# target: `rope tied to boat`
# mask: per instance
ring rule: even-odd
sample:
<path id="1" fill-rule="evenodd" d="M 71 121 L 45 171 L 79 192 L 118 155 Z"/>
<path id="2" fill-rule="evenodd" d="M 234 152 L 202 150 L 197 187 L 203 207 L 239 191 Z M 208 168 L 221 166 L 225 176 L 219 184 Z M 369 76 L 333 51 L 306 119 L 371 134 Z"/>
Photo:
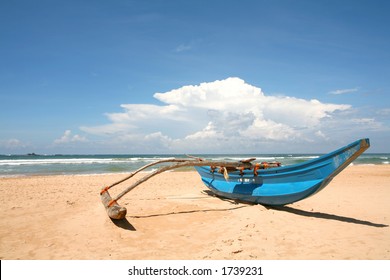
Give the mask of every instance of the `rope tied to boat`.
<path id="1" fill-rule="evenodd" d="M 258 176 L 258 172 L 256 172 L 260 169 L 266 169 L 274 167 L 280 167 L 281 165 L 281 163 L 279 162 L 263 162 L 259 163 L 256 163 L 253 170 L 254 176 Z"/>
<path id="2" fill-rule="evenodd" d="M 223 174 L 226 181 L 227 180 L 229 179 L 229 176 L 227 168 L 222 166 L 223 167 L 220 167 L 219 173 Z"/>
<path id="3" fill-rule="evenodd" d="M 118 202 L 115 200 L 111 200 L 107 205 L 108 209 L 109 208 Z"/>
<path id="4" fill-rule="evenodd" d="M 100 195 L 101 195 L 109 190 L 110 188 L 111 187 L 107 186 L 105 187 L 101 190 Z"/>
<path id="5" fill-rule="evenodd" d="M 256 163 L 253 170 L 254 176 L 258 176 L 258 172 L 256 171 L 260 168 L 260 164 L 258 163 Z"/>

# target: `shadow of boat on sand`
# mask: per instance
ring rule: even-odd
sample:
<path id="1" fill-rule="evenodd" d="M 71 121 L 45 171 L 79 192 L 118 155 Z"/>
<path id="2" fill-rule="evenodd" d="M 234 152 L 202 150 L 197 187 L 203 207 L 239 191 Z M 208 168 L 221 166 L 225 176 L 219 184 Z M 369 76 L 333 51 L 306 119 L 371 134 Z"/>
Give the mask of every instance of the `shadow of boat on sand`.
<path id="1" fill-rule="evenodd" d="M 267 209 L 271 209 L 290 213 L 297 215 L 321 219 L 334 220 L 342 222 L 351 223 L 355 224 L 368 226 L 381 228 L 388 227 L 389 225 L 371 222 L 354 218 L 325 213 L 319 212 L 313 212 L 294 208 L 287 206 L 274 206 L 270 207 L 267 207 Z"/>

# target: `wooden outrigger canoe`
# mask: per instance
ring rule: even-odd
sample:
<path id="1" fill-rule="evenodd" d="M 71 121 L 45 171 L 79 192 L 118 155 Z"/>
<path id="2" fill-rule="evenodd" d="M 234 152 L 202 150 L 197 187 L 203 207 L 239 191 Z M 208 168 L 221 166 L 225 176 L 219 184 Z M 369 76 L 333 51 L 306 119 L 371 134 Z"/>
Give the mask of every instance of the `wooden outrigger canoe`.
<path id="1" fill-rule="evenodd" d="M 194 166 L 200 175 L 204 184 L 215 194 L 226 198 L 268 205 L 286 205 L 304 199 L 318 192 L 330 183 L 333 178 L 366 150 L 370 146 L 369 139 L 361 139 L 344 147 L 315 159 L 298 164 L 287 166 L 282 166 L 278 163 L 252 163 L 255 158 L 235 162 L 217 161 L 209 161 L 198 158 L 181 159 L 175 158 L 162 160 L 146 165 L 135 171 L 125 178 L 108 186 L 103 188 L 100 194 L 102 202 L 105 207 L 110 218 L 115 219 L 121 219 L 125 218 L 127 211 L 125 207 L 120 206 L 117 202 L 123 196 L 142 183 L 154 176 L 166 171 L 187 166 Z M 107 190 L 129 179 L 141 171 L 155 165 L 171 163 L 170 165 L 165 165 L 139 179 L 112 199 Z"/>

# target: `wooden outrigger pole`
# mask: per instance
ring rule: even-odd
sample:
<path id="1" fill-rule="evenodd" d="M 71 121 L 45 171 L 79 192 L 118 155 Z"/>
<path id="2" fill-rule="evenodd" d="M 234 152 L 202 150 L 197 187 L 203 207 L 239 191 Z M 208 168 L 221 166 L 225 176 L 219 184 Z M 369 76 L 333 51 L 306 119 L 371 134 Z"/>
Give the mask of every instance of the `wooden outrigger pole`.
<path id="1" fill-rule="evenodd" d="M 157 175 L 166 171 L 189 166 L 207 166 L 220 167 L 220 172 L 224 172 L 225 178 L 228 178 L 227 169 L 252 169 L 254 166 L 250 163 L 256 158 L 251 158 L 246 160 L 242 160 L 237 162 L 217 161 L 212 161 L 194 157 L 190 157 L 190 159 L 182 159 L 174 158 L 157 161 L 146 165 L 133 172 L 126 177 L 102 189 L 100 193 L 102 203 L 106 209 L 108 216 L 113 219 L 124 219 L 127 213 L 127 209 L 117 203 L 119 199 L 142 183 Z M 116 196 L 112 198 L 107 190 L 131 178 L 138 173 L 152 166 L 163 163 L 173 163 L 169 165 L 163 166 L 139 179 Z"/>

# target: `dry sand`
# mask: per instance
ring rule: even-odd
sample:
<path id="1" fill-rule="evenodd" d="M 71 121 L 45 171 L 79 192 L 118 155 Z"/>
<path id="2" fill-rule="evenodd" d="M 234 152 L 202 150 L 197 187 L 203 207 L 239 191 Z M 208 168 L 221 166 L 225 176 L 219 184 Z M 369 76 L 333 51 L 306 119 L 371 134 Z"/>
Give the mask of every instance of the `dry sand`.
<path id="1" fill-rule="evenodd" d="M 272 260 L 285 259 L 390 259 L 390 166 L 350 166 L 333 180 L 323 191 L 305 200 L 277 209 L 268 209 L 263 206 L 237 203 L 208 195 L 196 172 L 170 172 L 155 177 L 123 197 L 119 202 L 128 209 L 127 221 L 115 223 L 108 218 L 99 197 L 100 188 L 119 179 L 125 175 L 57 176 L 38 176 L 0 179 L 0 259 L 7 259 L 179 259 L 268 259 Z M 117 193 L 130 183 L 125 183 L 110 190 L 111 195 Z"/>

